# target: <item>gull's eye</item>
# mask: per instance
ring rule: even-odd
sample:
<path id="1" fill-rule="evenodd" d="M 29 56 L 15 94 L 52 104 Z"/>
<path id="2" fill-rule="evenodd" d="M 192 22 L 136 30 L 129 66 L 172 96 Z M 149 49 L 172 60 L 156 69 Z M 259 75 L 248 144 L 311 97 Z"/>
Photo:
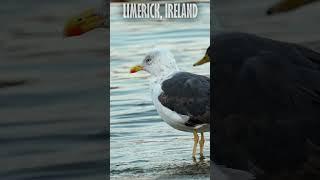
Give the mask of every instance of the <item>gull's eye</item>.
<path id="1" fill-rule="evenodd" d="M 147 64 L 151 64 L 151 60 L 152 59 L 148 58 L 145 60 Z"/>

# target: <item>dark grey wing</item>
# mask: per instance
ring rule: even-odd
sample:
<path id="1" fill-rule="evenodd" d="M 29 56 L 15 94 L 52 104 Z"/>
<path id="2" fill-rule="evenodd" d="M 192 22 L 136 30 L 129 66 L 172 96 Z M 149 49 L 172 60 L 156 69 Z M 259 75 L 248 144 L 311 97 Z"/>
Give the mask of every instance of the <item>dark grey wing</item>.
<path id="1" fill-rule="evenodd" d="M 162 84 L 162 88 L 163 92 L 159 96 L 158 98 L 162 105 L 179 114 L 189 116 L 190 118 L 185 125 L 194 127 L 195 126 L 207 123 L 208 125 L 210 122 L 210 79 L 207 77 L 186 72 L 180 72 L 175 74 L 172 78 L 165 80 Z"/>

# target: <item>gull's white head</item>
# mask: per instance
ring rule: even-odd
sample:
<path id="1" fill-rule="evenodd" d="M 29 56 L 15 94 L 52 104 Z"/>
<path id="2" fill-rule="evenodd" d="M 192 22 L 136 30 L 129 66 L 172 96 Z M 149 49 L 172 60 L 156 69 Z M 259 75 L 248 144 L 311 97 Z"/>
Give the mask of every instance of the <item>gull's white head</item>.
<path id="1" fill-rule="evenodd" d="M 142 63 L 143 64 L 132 67 L 130 72 L 133 73 L 143 70 L 151 74 L 152 76 L 159 77 L 167 76 L 168 75 L 179 70 L 176 64 L 176 62 L 173 55 L 169 50 L 165 49 L 161 49 L 157 48 L 148 53 L 147 54 L 142 62 Z"/>

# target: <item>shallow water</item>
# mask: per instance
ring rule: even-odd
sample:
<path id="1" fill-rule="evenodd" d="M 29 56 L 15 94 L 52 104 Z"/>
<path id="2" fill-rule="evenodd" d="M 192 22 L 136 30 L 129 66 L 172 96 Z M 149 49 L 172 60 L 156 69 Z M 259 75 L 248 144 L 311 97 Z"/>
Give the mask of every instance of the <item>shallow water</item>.
<path id="1" fill-rule="evenodd" d="M 193 138 L 192 133 L 178 131 L 174 129 L 161 120 L 154 107 L 151 100 L 149 87 L 148 74 L 144 72 L 133 74 L 129 74 L 129 68 L 134 65 L 141 63 L 146 53 L 155 47 L 167 48 L 174 53 L 178 65 L 182 70 L 204 75 L 209 76 L 209 64 L 195 68 L 191 65 L 203 56 L 209 44 L 210 12 L 208 3 L 199 3 L 199 14 L 198 18 L 192 21 L 147 21 L 123 20 L 121 16 L 122 6 L 119 4 L 111 4 L 111 26 L 110 33 L 111 37 L 110 52 L 111 55 L 110 74 L 111 97 L 110 102 L 111 107 L 110 111 L 111 119 L 111 151 L 110 155 L 111 159 L 111 177 L 115 179 L 129 179 L 133 177 L 151 179 L 157 178 L 162 179 L 174 178 L 181 179 L 209 179 L 209 163 L 210 135 L 206 132 L 205 156 L 205 160 L 193 162 L 191 155 L 192 154 Z"/>

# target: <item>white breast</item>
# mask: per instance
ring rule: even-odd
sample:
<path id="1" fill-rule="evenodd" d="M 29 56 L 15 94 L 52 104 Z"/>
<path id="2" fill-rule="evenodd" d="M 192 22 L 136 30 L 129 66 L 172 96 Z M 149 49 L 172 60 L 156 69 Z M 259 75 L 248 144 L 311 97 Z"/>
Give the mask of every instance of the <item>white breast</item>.
<path id="1" fill-rule="evenodd" d="M 160 84 L 155 82 L 151 82 L 151 97 L 155 107 L 158 113 L 164 121 L 172 127 L 181 131 L 193 132 L 194 127 L 190 127 L 185 125 L 185 124 L 189 119 L 189 117 L 188 116 L 179 114 L 173 111 L 162 105 L 158 99 L 158 96 L 163 92 Z"/>

